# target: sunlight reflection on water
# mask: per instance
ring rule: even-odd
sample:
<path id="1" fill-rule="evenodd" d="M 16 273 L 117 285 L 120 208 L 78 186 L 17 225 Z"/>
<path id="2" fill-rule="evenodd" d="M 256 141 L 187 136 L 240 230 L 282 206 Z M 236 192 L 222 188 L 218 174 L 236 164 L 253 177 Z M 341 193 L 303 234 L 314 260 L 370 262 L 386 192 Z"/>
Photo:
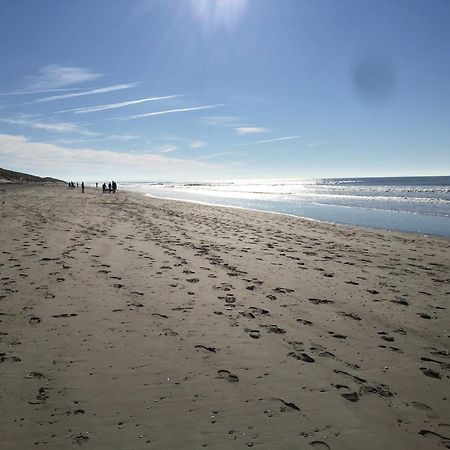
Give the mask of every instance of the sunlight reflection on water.
<path id="1" fill-rule="evenodd" d="M 381 178 L 374 181 L 368 179 L 314 180 L 307 181 L 291 180 L 270 180 L 260 181 L 248 180 L 236 182 L 208 183 L 122 183 L 123 188 L 145 193 L 158 197 L 199 202 L 216 205 L 246 208 L 287 214 L 329 222 L 438 235 L 450 236 L 450 177 L 424 177 L 420 179 L 389 179 L 383 184 Z"/>

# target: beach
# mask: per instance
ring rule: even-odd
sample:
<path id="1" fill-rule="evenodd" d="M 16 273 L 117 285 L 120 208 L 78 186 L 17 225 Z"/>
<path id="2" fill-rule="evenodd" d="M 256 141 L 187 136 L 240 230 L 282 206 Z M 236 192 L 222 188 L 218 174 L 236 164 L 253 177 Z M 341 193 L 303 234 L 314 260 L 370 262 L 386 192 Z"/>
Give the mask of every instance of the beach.
<path id="1" fill-rule="evenodd" d="M 0 185 L 0 449 L 153 449 L 330 449 L 401 450 L 450 448 L 450 355 L 449 351 L 450 239 L 323 223 L 284 215 L 145 197 L 133 192 L 102 193 L 100 189 L 69 189 L 62 185 L 5 185 Z"/>

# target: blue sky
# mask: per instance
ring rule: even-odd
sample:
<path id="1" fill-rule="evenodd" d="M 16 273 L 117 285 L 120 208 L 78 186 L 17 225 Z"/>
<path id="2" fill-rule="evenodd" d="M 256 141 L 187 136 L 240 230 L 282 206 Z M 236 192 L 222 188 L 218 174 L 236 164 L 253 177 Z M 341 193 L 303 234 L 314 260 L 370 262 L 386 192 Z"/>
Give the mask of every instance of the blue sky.
<path id="1" fill-rule="evenodd" d="M 0 74 L 0 167 L 42 175 L 79 180 L 199 180 L 249 178 L 303 178 L 359 176 L 450 175 L 450 1 L 446 0 L 341 0 L 92 0 L 80 2 L 55 0 L 0 0 L 0 53 L 3 59 Z"/>

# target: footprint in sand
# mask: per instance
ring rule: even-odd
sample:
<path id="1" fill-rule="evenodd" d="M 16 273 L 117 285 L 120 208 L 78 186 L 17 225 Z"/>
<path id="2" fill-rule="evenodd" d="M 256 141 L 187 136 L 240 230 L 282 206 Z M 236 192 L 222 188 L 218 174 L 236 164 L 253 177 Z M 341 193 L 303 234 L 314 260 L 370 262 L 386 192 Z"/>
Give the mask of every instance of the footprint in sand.
<path id="1" fill-rule="evenodd" d="M 39 379 L 44 377 L 44 374 L 40 372 L 30 372 L 28 376 L 25 377 L 29 379 L 35 378 L 37 378 Z"/>
<path id="2" fill-rule="evenodd" d="M 295 359 L 303 361 L 309 363 L 313 363 L 316 361 L 306 353 L 302 352 L 294 351 L 296 352 L 292 352 L 288 353 L 288 356 L 295 358 Z"/>
<path id="3" fill-rule="evenodd" d="M 429 314 L 423 313 L 417 313 L 418 316 L 424 319 L 428 319 L 426 320 L 432 319 L 432 318 Z"/>
<path id="4" fill-rule="evenodd" d="M 450 356 L 450 352 L 447 350 L 439 350 L 432 347 L 430 348 L 429 349 L 431 354 L 435 355 L 448 357 Z"/>
<path id="5" fill-rule="evenodd" d="M 433 359 L 426 357 L 420 357 L 421 361 L 428 362 L 432 362 L 438 364 L 439 364 L 442 369 L 450 369 L 450 363 Z"/>
<path id="6" fill-rule="evenodd" d="M 296 292 L 292 289 L 280 287 L 276 287 L 278 288 L 274 288 L 273 291 L 277 293 L 284 294 Z"/>
<path id="7" fill-rule="evenodd" d="M 333 338 L 340 339 L 346 339 L 347 337 L 347 336 L 333 332 L 329 332 L 329 333 Z"/>
<path id="8" fill-rule="evenodd" d="M 74 436 L 72 439 L 72 444 L 75 444 L 80 446 L 86 443 L 89 439 L 89 438 L 90 437 L 79 434 L 81 435 Z"/>
<path id="9" fill-rule="evenodd" d="M 168 316 L 164 314 L 156 313 L 152 313 L 152 316 L 158 317 L 166 319 L 168 319 Z"/>
<path id="10" fill-rule="evenodd" d="M 239 382 L 239 378 L 238 376 L 231 373 L 230 371 L 222 369 L 217 372 L 220 378 L 231 383 L 235 383 Z"/>
<path id="11" fill-rule="evenodd" d="M 449 448 L 450 448 L 450 436 L 444 436 L 435 432 L 428 430 L 420 430 L 418 434 L 426 438 L 430 438 L 436 441 L 439 441 L 444 447 Z"/>
<path id="12" fill-rule="evenodd" d="M 42 387 L 41 386 L 38 390 L 38 394 L 36 395 L 35 400 L 31 400 L 27 403 L 34 405 L 41 404 L 45 402 L 49 397 L 48 392 L 48 388 Z"/>
<path id="13" fill-rule="evenodd" d="M 316 305 L 323 304 L 333 304 L 334 302 L 335 301 L 325 299 L 311 298 L 309 298 L 308 301 Z"/>
<path id="14" fill-rule="evenodd" d="M 284 405 L 280 407 L 280 411 L 282 412 L 286 412 L 294 410 L 297 411 L 301 411 L 300 409 L 295 403 L 291 402 L 287 402 L 280 398 L 276 399 L 278 400 Z"/>
<path id="15" fill-rule="evenodd" d="M 434 412 L 432 408 L 425 404 L 418 402 L 413 401 L 412 400 L 411 405 L 418 409 L 422 411 L 424 411 L 428 418 L 434 419 L 438 418 L 438 415 Z"/>
<path id="16" fill-rule="evenodd" d="M 197 349 L 202 349 L 208 352 L 216 353 L 218 349 L 214 347 L 205 346 L 200 344 L 196 345 L 193 347 Z"/>
<path id="17" fill-rule="evenodd" d="M 193 278 L 185 280 L 190 283 L 198 283 L 200 280 L 197 278 Z"/>
<path id="18" fill-rule="evenodd" d="M 143 303 L 142 303 L 138 301 L 134 300 L 130 302 L 129 301 L 129 306 L 131 309 L 136 308 L 140 308 L 144 306 Z"/>
<path id="19" fill-rule="evenodd" d="M 409 306 L 409 302 L 404 299 L 400 298 L 395 298 L 397 299 L 391 300 L 391 303 L 398 304 L 405 306 Z"/>
<path id="20" fill-rule="evenodd" d="M 281 328 L 276 325 L 272 324 L 273 325 L 260 325 L 261 327 L 266 328 L 268 333 L 281 334 L 285 334 L 286 332 L 285 330 Z"/>
<path id="21" fill-rule="evenodd" d="M 41 318 L 35 316 L 31 316 L 33 317 L 30 317 L 28 321 L 30 325 L 33 325 L 38 324 L 42 321 Z"/>
<path id="22" fill-rule="evenodd" d="M 321 450 L 330 450 L 330 447 L 325 443 L 321 441 L 314 441 L 310 443 L 310 446 L 314 448 L 314 449 Z"/>
<path id="23" fill-rule="evenodd" d="M 269 311 L 262 308 L 256 307 L 251 306 L 249 309 L 251 310 L 253 314 L 260 315 L 270 315 Z"/>
<path id="24" fill-rule="evenodd" d="M 245 331 L 249 333 L 250 337 L 254 339 L 259 339 L 261 337 L 260 332 L 259 330 L 251 329 L 246 328 Z"/>
<path id="25" fill-rule="evenodd" d="M 345 317 L 348 317 L 352 319 L 357 321 L 361 321 L 361 317 L 359 315 L 352 313 L 347 313 L 343 311 L 344 312 L 339 312 L 339 314 Z"/>
<path id="26" fill-rule="evenodd" d="M 358 393 L 354 392 L 349 392 L 351 393 L 344 393 L 340 395 L 347 400 L 352 402 L 356 402 L 359 401 L 359 397 Z"/>
<path id="27" fill-rule="evenodd" d="M 236 299 L 233 294 L 229 293 L 228 293 L 224 296 L 218 296 L 218 299 L 223 300 L 228 304 L 232 304 L 236 302 Z"/>
<path id="28" fill-rule="evenodd" d="M 328 351 L 321 345 L 320 344 L 312 343 L 310 349 L 312 352 L 321 357 L 331 358 L 335 358 L 335 355 L 332 353 Z"/>
<path id="29" fill-rule="evenodd" d="M 344 392 L 346 393 L 341 393 L 340 395 L 347 400 L 352 402 L 356 402 L 359 401 L 359 397 L 358 393 L 354 392 Z M 346 389 L 344 390 L 350 391 L 350 388 L 347 386 L 338 384 L 338 385 L 334 386 L 339 390 Z"/>
<path id="30" fill-rule="evenodd" d="M 296 321 L 304 325 L 311 326 L 312 324 L 312 322 L 308 320 L 299 318 L 297 318 Z"/>
<path id="31" fill-rule="evenodd" d="M 75 313 L 63 313 L 65 314 L 52 315 L 52 317 L 57 318 L 62 318 L 75 317 L 78 315 Z"/>
<path id="32" fill-rule="evenodd" d="M 170 329 L 164 329 L 163 332 L 164 335 L 167 336 L 178 336 L 178 333 Z"/>
<path id="33" fill-rule="evenodd" d="M 230 291 L 234 287 L 230 284 L 226 283 L 221 283 L 220 285 L 216 286 L 213 287 L 214 290 Z"/>
<path id="34" fill-rule="evenodd" d="M 441 375 L 440 373 L 433 370 L 433 369 L 421 367 L 420 369 L 425 376 L 437 379 L 441 379 Z"/>

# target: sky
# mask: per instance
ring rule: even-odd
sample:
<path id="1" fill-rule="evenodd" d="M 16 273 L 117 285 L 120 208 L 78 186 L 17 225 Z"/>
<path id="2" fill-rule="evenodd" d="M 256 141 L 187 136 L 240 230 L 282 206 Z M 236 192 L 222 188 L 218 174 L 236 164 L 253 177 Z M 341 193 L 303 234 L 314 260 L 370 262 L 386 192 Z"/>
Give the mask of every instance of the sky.
<path id="1" fill-rule="evenodd" d="M 180 181 L 262 178 L 313 178 L 383 176 L 450 175 L 450 0 L 87 0 L 0 0 L 0 168 L 69 180 Z"/>

